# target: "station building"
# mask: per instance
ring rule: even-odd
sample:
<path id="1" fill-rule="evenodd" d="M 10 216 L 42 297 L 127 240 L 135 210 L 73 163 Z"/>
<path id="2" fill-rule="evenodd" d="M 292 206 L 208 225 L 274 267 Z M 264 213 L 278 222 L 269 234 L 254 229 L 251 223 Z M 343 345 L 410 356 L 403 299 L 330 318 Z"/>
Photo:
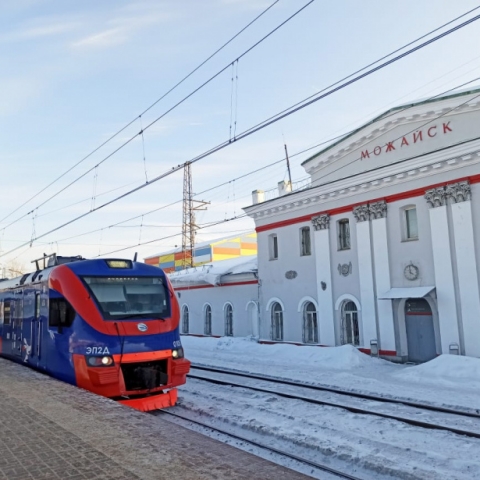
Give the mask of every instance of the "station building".
<path id="1" fill-rule="evenodd" d="M 258 337 L 258 291 L 257 256 L 253 255 L 215 262 L 170 273 L 169 278 L 175 290 L 181 308 L 181 333 L 204 336 L 253 336 Z"/>
<path id="2" fill-rule="evenodd" d="M 258 273 L 259 337 L 264 340 L 319 344 L 329 346 L 351 343 L 366 351 L 400 361 L 422 362 L 444 353 L 461 354 L 480 357 L 480 300 L 477 268 L 480 254 L 480 88 L 398 107 L 386 112 L 305 161 L 302 165 L 312 178 L 309 187 L 262 203 L 262 191 L 254 191 L 254 204 L 244 209 L 256 224 L 258 251 Z"/>

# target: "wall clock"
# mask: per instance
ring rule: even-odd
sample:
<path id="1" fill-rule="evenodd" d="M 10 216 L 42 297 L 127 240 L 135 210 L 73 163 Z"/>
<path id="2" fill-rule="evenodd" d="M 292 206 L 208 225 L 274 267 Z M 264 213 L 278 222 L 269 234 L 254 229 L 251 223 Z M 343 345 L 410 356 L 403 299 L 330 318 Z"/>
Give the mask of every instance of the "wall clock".
<path id="1" fill-rule="evenodd" d="M 415 265 L 412 262 L 405 267 L 404 271 L 404 275 L 407 280 L 411 280 L 412 281 L 417 279 L 419 275 L 419 268 Z"/>

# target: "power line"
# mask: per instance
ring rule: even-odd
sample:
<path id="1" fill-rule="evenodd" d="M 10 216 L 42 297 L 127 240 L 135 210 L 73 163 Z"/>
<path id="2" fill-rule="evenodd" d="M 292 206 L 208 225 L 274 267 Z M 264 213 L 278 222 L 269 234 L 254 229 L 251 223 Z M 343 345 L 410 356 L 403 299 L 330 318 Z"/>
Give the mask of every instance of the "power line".
<path id="1" fill-rule="evenodd" d="M 283 111 L 276 115 L 246 130 L 240 134 L 234 139 L 228 140 L 193 158 L 188 161 L 190 163 L 195 163 L 267 127 L 292 114 L 297 112 L 330 95 L 403 58 L 460 29 L 479 19 L 480 15 L 478 15 L 444 32 L 369 70 L 355 77 L 325 93 L 322 89 L 315 98 L 310 97 L 288 109 Z M 158 181 L 171 175 L 179 170 L 183 169 L 185 164 L 181 164 L 164 173 L 159 175 L 153 179 L 147 184 L 143 184 L 83 214 L 78 216 L 67 222 L 41 235 L 32 238 L 31 243 L 65 227 L 89 215 L 94 212 L 126 197 Z M 4 256 L 24 246 L 23 244 L 1 255 L 0 257 Z M 154 121 L 149 126 L 153 125 Z"/>
<path id="2" fill-rule="evenodd" d="M 115 253 L 118 253 L 122 251 L 137 247 L 138 246 L 145 245 L 159 241 L 176 237 L 183 235 L 181 232 L 175 234 L 139 243 L 120 249 L 115 250 L 100 254 L 93 258 L 96 258 Z M 216 222 L 212 222 L 202 227 L 198 227 L 201 229 L 208 228 L 225 223 L 246 217 L 247 217 L 246 213 L 236 216 Z"/>
<path id="3" fill-rule="evenodd" d="M 231 66 L 231 62 L 224 67 L 179 101 L 155 119 L 139 132 L 128 139 L 99 162 L 52 195 L 33 209 L 15 220 L 11 222 L 0 230 L 4 230 L 29 215 L 35 210 L 41 207 L 90 173 L 132 142 L 135 139 L 156 123 L 178 107 L 195 94 L 218 77 Z M 311 0 L 285 20 L 241 54 L 233 62 L 237 62 L 262 43 L 316 0 Z M 145 185 L 147 185 L 152 182 L 146 182 Z"/>
<path id="4" fill-rule="evenodd" d="M 0 223 L 8 218 L 59 180 L 98 151 L 134 123 L 156 105 L 163 99 L 178 87 L 210 60 L 259 19 L 281 0 L 275 0 L 272 4 L 265 9 L 244 27 L 191 71 L 166 92 L 144 110 L 137 116 L 84 157 L 58 177 L 7 215 L 7 216 L 0 219 Z"/>

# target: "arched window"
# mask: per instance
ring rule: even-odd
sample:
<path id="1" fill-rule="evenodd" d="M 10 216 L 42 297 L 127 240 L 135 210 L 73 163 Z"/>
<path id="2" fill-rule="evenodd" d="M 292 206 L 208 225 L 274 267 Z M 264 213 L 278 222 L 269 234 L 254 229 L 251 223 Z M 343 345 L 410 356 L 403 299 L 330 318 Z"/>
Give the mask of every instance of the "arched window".
<path id="1" fill-rule="evenodd" d="M 345 344 L 351 344 L 357 346 L 360 344 L 359 336 L 358 313 L 357 308 L 354 302 L 350 301 L 345 301 L 342 307 L 342 336 L 343 334 L 342 343 Z"/>
<path id="2" fill-rule="evenodd" d="M 303 313 L 303 339 L 304 343 L 318 343 L 318 335 L 317 312 L 315 306 L 312 302 L 308 302 L 304 304 Z"/>
<path id="3" fill-rule="evenodd" d="M 273 302 L 271 309 L 271 319 L 272 323 L 271 332 L 271 336 L 272 340 L 283 341 L 283 313 L 281 305 L 277 302 Z"/>
<path id="4" fill-rule="evenodd" d="M 233 336 L 233 308 L 231 304 L 227 304 L 224 311 L 225 313 L 225 335 L 228 336 Z"/>
<path id="5" fill-rule="evenodd" d="M 204 331 L 205 335 L 212 335 L 212 313 L 211 306 L 207 304 L 205 308 L 205 316 Z"/>
<path id="6" fill-rule="evenodd" d="M 189 333 L 189 313 L 188 306 L 184 305 L 182 311 L 182 333 L 186 334 Z"/>

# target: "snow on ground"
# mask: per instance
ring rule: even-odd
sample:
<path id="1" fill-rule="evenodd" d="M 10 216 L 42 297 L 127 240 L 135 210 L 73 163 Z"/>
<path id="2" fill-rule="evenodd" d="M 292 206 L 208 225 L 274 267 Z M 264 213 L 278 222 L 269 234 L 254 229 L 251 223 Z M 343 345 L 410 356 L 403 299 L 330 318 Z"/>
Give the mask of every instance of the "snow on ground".
<path id="1" fill-rule="evenodd" d="M 179 406 L 174 408 L 188 416 L 259 442 L 276 447 L 367 479 L 469 479 L 480 478 L 480 441 L 450 432 L 415 427 L 402 422 L 370 415 L 353 413 L 337 407 L 313 405 L 301 401 L 283 398 L 273 393 L 256 392 L 240 387 L 215 385 L 191 378 L 179 390 Z M 416 366 L 399 365 L 365 355 L 352 346 L 324 348 L 280 344 L 262 345 L 249 338 L 202 338 L 181 337 L 187 356 L 194 363 L 300 381 L 309 384 L 326 384 L 348 390 L 353 390 L 440 405 L 480 409 L 480 359 L 444 355 L 425 364 Z M 316 478 L 327 478 L 322 474 L 304 471 Z M 471 418 L 472 426 L 480 427 L 480 420 Z M 240 449 L 243 442 L 237 442 Z"/>
<path id="2" fill-rule="evenodd" d="M 182 341 L 188 359 L 195 363 L 295 380 L 309 384 L 321 384 L 394 398 L 398 398 L 457 408 L 480 410 L 480 359 L 449 355 L 442 355 L 431 361 L 417 366 L 401 365 L 365 355 L 352 346 L 330 347 L 300 346 L 284 344 L 266 345 L 257 343 L 254 339 L 248 338 L 224 337 L 220 338 L 183 336 Z"/>

